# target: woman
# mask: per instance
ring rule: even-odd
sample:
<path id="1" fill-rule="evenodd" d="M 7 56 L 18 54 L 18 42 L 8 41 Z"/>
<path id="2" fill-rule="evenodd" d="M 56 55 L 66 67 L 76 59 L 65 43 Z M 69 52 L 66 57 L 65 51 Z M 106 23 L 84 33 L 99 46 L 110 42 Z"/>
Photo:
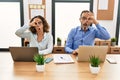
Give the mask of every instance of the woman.
<path id="1" fill-rule="evenodd" d="M 30 21 L 29 25 L 25 25 L 19 29 L 15 32 L 16 35 L 22 38 L 26 38 L 29 42 L 30 43 L 30 47 L 38 47 L 39 51 L 39 54 L 45 54 L 52 53 L 53 45 L 53 38 L 51 34 L 49 32 L 49 26 L 46 20 L 42 16 L 38 15 L 38 16 L 33 17 Z M 28 30 L 29 29 L 29 31 L 25 31 Z"/>

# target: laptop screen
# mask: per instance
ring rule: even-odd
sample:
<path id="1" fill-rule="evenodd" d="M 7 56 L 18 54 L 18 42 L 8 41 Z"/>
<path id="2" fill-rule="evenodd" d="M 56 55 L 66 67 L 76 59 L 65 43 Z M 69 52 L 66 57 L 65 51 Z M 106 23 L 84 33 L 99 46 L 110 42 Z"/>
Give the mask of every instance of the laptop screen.
<path id="1" fill-rule="evenodd" d="M 108 46 L 79 46 L 78 55 L 78 61 L 89 61 L 89 57 L 92 55 L 94 55 L 100 58 L 103 63 L 105 60 L 108 49 Z"/>
<path id="2" fill-rule="evenodd" d="M 34 61 L 33 58 L 34 55 L 37 54 L 38 54 L 38 48 L 36 47 L 9 47 L 10 52 L 12 57 L 14 61 Z"/>

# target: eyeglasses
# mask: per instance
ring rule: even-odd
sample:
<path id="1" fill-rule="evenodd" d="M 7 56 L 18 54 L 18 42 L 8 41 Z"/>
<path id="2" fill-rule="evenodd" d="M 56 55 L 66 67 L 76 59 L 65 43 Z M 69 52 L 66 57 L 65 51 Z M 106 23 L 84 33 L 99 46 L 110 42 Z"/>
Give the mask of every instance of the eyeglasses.
<path id="1" fill-rule="evenodd" d="M 93 20 L 91 18 L 83 17 L 80 18 L 83 20 Z"/>

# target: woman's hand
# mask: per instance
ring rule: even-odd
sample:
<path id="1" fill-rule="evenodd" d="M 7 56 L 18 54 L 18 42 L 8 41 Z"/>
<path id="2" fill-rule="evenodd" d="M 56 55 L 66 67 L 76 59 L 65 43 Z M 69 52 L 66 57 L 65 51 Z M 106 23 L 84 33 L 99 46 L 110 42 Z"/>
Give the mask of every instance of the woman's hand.
<path id="1" fill-rule="evenodd" d="M 30 24 L 29 22 L 29 26 L 32 27 L 36 27 L 36 25 L 34 21 L 33 20 Z"/>

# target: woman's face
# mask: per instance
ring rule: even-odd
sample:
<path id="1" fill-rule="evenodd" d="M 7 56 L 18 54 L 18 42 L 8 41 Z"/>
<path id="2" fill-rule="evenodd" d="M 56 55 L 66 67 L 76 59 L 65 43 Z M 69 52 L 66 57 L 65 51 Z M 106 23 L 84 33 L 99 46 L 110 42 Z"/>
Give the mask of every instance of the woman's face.
<path id="1" fill-rule="evenodd" d="M 36 17 L 33 21 L 33 22 L 35 26 L 36 31 L 43 30 L 43 23 L 41 19 L 37 18 Z"/>

